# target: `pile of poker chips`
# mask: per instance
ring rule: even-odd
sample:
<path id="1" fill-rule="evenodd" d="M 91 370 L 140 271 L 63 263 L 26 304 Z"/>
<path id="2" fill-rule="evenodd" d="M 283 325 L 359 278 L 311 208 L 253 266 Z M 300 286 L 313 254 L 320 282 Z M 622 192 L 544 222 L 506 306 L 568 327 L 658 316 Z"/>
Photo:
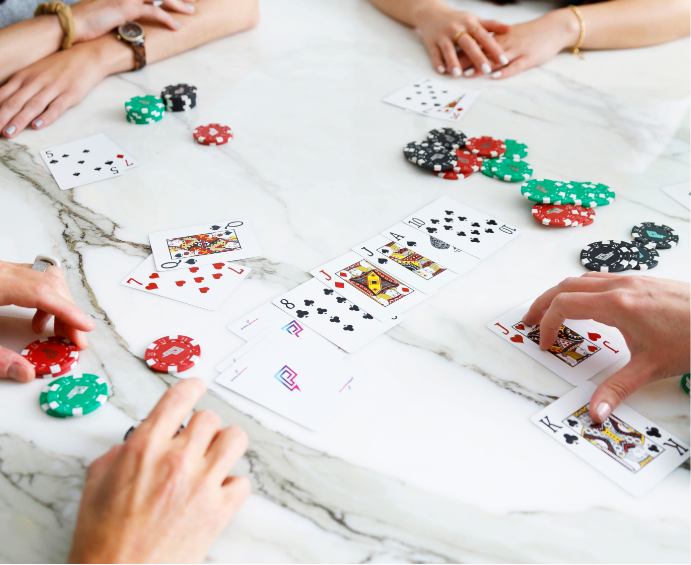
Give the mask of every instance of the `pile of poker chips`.
<path id="1" fill-rule="evenodd" d="M 176 85 L 170 85 L 164 88 L 161 93 L 161 98 L 165 105 L 166 111 L 171 112 L 177 112 L 186 111 L 195 107 L 196 105 L 197 87 L 185 84 L 180 84 Z"/>
<path id="2" fill-rule="evenodd" d="M 91 413 L 105 404 L 108 398 L 108 387 L 104 379 L 95 375 L 84 373 L 85 374 L 64 376 L 56 379 L 42 389 L 39 398 L 39 403 L 41 407 L 48 415 L 58 418 L 79 417 Z"/>
<path id="3" fill-rule="evenodd" d="M 163 117 L 165 112 L 165 106 L 160 98 L 150 95 L 144 96 L 135 96 L 125 103 L 127 119 L 130 123 L 139 124 L 148 124 L 160 121 Z"/>
<path id="4" fill-rule="evenodd" d="M 193 367 L 199 359 L 201 354 L 201 350 L 199 344 L 193 339 L 189 337 L 181 335 L 173 335 L 160 338 L 149 345 L 146 350 L 145 355 L 145 359 L 148 366 L 154 370 L 167 373 L 176 376 L 180 373 Z"/>
<path id="5" fill-rule="evenodd" d="M 604 272 L 619 272 L 627 270 L 648 270 L 657 266 L 659 257 L 658 250 L 670 249 L 678 244 L 679 238 L 672 228 L 651 222 L 644 222 L 633 227 L 632 234 L 633 242 L 625 241 L 606 241 L 591 243 L 580 252 L 581 263 L 590 270 Z"/>
<path id="6" fill-rule="evenodd" d="M 210 124 L 199 126 L 193 131 L 193 136 L 197 143 L 208 146 L 213 146 L 226 144 L 233 139 L 233 134 L 231 128 L 227 126 L 215 123 L 210 123 Z"/>
<path id="7" fill-rule="evenodd" d="M 57 377 L 64 375 L 71 371 L 79 359 L 79 352 L 77 346 L 67 338 L 58 336 L 51 336 L 39 339 L 29 344 L 22 350 L 21 355 L 29 361 L 34 366 L 37 378 L 42 378 L 46 375 Z"/>

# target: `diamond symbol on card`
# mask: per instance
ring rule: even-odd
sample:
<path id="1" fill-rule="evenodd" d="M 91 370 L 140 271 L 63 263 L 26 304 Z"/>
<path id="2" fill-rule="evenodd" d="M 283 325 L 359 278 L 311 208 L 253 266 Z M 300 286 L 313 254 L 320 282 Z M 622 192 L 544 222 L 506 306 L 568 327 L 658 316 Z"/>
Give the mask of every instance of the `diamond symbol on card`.
<path id="1" fill-rule="evenodd" d="M 116 157 L 120 159 L 124 158 L 124 155 L 120 154 L 119 153 Z"/>
<path id="2" fill-rule="evenodd" d="M 343 272 L 341 272 L 338 274 L 342 277 L 346 277 L 347 275 L 347 273 L 342 271 Z"/>
<path id="3" fill-rule="evenodd" d="M 340 282 L 336 282 L 335 285 L 337 288 L 341 288 L 341 289 L 345 287 L 344 283 Z"/>

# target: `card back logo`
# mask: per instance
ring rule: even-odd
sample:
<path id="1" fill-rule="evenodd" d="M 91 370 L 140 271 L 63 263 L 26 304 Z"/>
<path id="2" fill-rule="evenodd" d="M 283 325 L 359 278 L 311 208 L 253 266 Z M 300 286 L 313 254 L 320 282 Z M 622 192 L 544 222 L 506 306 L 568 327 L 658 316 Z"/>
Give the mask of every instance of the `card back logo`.
<path id="1" fill-rule="evenodd" d="M 301 391 L 295 380 L 297 376 L 297 372 L 293 371 L 289 366 L 285 365 L 274 375 L 275 378 L 291 391 L 296 390 Z"/>
<path id="2" fill-rule="evenodd" d="M 299 337 L 299 335 L 304 329 L 297 321 L 293 320 L 282 328 L 284 330 L 288 333 L 296 337 Z"/>

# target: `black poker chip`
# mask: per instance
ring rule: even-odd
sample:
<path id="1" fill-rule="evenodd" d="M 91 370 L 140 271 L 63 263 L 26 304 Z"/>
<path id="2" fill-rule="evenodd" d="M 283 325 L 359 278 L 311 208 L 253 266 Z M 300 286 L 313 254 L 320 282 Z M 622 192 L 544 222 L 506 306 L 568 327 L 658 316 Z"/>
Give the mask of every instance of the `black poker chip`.
<path id="1" fill-rule="evenodd" d="M 631 242 L 617 241 L 608 241 L 594 242 L 583 248 L 580 255 L 581 263 L 589 269 L 593 271 L 606 272 L 620 272 L 632 267 L 628 266 L 636 259 L 636 255 L 630 248 Z"/>
<path id="2" fill-rule="evenodd" d="M 403 149 L 404 154 L 409 161 L 413 163 L 417 163 L 417 156 L 421 154 L 425 154 L 429 145 L 428 143 L 424 142 L 409 142 Z"/>
<path id="3" fill-rule="evenodd" d="M 454 151 L 438 144 L 426 144 L 422 141 L 421 145 L 427 145 L 427 147 L 416 156 L 416 164 L 422 168 L 439 172 L 452 169 L 457 163 L 457 158 Z"/>
<path id="4" fill-rule="evenodd" d="M 657 266 L 659 255 L 655 247 L 652 243 L 648 242 L 641 246 L 642 240 L 638 247 L 638 254 L 637 265 L 633 268 L 636 270 L 648 270 Z"/>
<path id="5" fill-rule="evenodd" d="M 427 136 L 430 142 L 439 144 L 451 149 L 459 149 L 464 148 L 467 137 L 462 131 L 446 127 L 444 128 L 434 129 L 429 132 Z"/>
<path id="6" fill-rule="evenodd" d="M 633 227 L 632 232 L 632 237 L 638 241 L 642 240 L 648 242 L 654 243 L 657 249 L 669 249 L 677 245 L 679 238 L 673 229 L 665 225 L 656 224 L 652 222 L 643 222 Z"/>
<path id="7" fill-rule="evenodd" d="M 622 242 L 628 249 L 631 254 L 632 258 L 627 265 L 625 270 L 629 270 L 637 268 L 638 262 L 639 248 L 637 242 L 623 241 Z"/>
<path id="8" fill-rule="evenodd" d="M 179 84 L 177 85 L 171 85 L 164 88 L 161 93 L 161 98 L 166 106 L 166 110 L 176 112 L 188 110 L 196 106 L 196 97 L 197 87 L 184 84 Z"/>

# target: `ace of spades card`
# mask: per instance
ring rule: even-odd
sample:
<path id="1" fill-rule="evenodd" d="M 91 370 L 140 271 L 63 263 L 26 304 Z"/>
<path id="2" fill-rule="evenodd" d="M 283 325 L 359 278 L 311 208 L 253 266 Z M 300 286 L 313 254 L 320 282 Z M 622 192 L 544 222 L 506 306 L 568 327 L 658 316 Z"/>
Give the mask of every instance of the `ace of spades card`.
<path id="1" fill-rule="evenodd" d="M 41 151 L 40 154 L 61 190 L 66 190 L 121 175 L 126 171 L 138 165 L 136 161 L 102 133 L 82 139 L 63 144 Z"/>
<path id="2" fill-rule="evenodd" d="M 254 233 L 247 220 L 231 220 L 150 233 L 149 238 L 157 270 L 166 271 L 201 266 L 222 261 L 235 261 L 258 256 L 261 252 Z"/>
<path id="3" fill-rule="evenodd" d="M 522 321 L 522 317 L 527 313 L 533 300 L 530 300 L 486 325 L 489 329 L 554 372 L 572 385 L 579 386 L 610 365 L 628 356 L 629 352 L 627 347 L 581 320 L 566 320 L 560 329 L 556 340 L 546 352 L 539 349 L 539 325 L 529 326 Z"/>
<path id="4" fill-rule="evenodd" d="M 383 99 L 383 102 L 400 107 L 413 112 L 433 117 L 454 121 L 460 120 L 480 95 L 480 91 L 467 89 L 439 80 L 427 78 L 423 78 L 406 86 Z"/>
<path id="5" fill-rule="evenodd" d="M 595 423 L 590 416 L 589 410 L 591 397 L 597 386 L 590 382 L 585 382 L 557 400 L 533 416 L 530 420 L 550 437 L 580 457 L 634 496 L 642 496 L 689 458 L 689 446 L 677 437 L 624 404 L 620 404 L 602 424 Z"/>
<path id="6" fill-rule="evenodd" d="M 478 259 L 484 259 L 520 234 L 521 230 L 452 199 L 448 197 L 442 197 L 406 218 L 403 223 L 456 247 Z"/>

